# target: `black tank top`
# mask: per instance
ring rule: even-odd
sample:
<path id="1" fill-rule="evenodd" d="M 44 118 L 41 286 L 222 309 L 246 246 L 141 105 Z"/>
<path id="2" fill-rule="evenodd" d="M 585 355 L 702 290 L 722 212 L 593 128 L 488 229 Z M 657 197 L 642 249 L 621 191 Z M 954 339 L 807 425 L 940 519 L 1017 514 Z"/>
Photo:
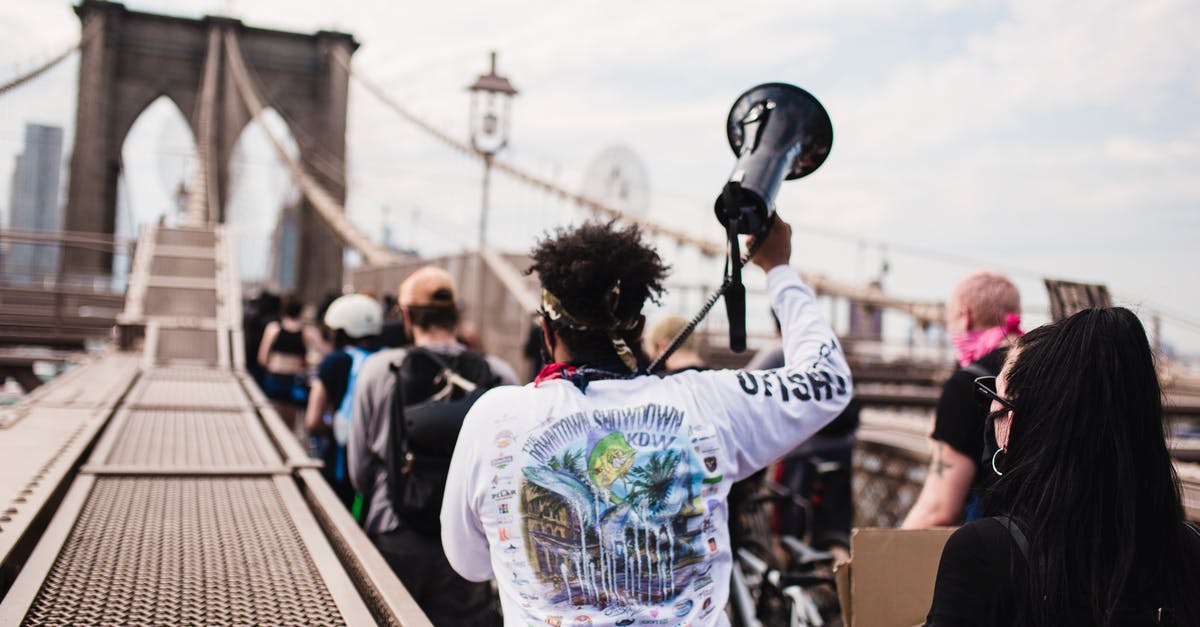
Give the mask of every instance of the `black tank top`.
<path id="1" fill-rule="evenodd" d="M 271 345 L 270 352 L 303 357 L 307 354 L 301 331 L 289 331 L 281 327 L 280 331 Z"/>

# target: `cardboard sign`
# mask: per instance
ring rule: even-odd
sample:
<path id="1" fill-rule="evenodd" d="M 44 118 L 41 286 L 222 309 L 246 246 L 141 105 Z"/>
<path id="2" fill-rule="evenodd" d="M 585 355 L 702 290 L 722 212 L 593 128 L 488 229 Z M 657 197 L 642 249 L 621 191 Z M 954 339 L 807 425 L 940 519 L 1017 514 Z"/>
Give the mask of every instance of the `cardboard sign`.
<path id="1" fill-rule="evenodd" d="M 835 575 L 844 623 L 848 627 L 910 627 L 923 624 L 931 604 L 936 573 L 944 544 L 955 528 L 940 528 L 916 530 L 866 528 L 853 530 L 851 541 L 851 562 L 837 565 Z"/>

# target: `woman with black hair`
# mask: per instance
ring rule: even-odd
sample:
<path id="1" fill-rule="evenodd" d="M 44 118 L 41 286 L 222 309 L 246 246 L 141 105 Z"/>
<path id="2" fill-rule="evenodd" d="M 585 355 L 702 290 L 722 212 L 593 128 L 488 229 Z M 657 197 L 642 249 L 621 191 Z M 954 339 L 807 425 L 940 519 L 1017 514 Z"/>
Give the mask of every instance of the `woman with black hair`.
<path id="1" fill-rule="evenodd" d="M 951 536 L 943 551 L 927 625 L 1200 625 L 1200 531 L 1185 521 L 1178 483 L 1164 437 L 1162 394 L 1144 328 L 1133 313 L 1123 308 L 1088 309 L 1056 323 L 1036 329 L 1018 340 L 998 378 L 982 377 L 976 383 L 993 410 L 989 417 L 999 450 L 992 460 L 992 471 L 999 476 L 985 497 L 985 509 L 992 516 L 964 525 Z"/>

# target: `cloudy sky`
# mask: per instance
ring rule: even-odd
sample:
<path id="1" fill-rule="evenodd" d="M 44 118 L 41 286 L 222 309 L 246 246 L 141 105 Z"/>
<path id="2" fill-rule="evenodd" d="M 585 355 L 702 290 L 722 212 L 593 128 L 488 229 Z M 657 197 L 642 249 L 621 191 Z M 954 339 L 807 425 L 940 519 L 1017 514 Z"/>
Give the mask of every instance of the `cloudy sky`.
<path id="1" fill-rule="evenodd" d="M 1163 312 L 1164 339 L 1190 352 L 1200 352 L 1200 292 L 1189 268 L 1200 266 L 1200 105 L 1200 4 L 1186 0 L 906 0 L 817 0 L 801 2 L 520 2 L 464 3 L 144 0 L 127 2 L 129 8 L 182 15 L 231 14 L 252 25 L 308 32 L 326 28 L 352 32 L 362 44 L 354 67 L 430 122 L 459 138 L 467 135 L 468 84 L 486 68 L 488 50 L 499 51 L 499 69 L 522 91 L 516 100 L 507 159 L 573 189 L 582 187 L 589 165 L 607 148 L 624 145 L 647 168 L 649 217 L 704 237 L 721 237 L 710 207 L 734 161 L 724 136 L 724 119 L 737 94 L 758 83 L 780 80 L 802 86 L 820 98 L 834 120 L 835 142 L 829 161 L 811 177 L 785 184 L 777 204 L 796 229 L 794 262 L 846 282 L 866 282 L 888 262 L 887 291 L 911 299 L 941 300 L 956 278 L 980 265 L 1010 271 L 1022 289 L 1029 322 L 1045 319 L 1044 276 L 1107 283 L 1121 304 Z M 390 227 L 396 242 L 431 254 L 460 248 L 477 237 L 480 165 L 438 144 L 352 84 L 349 138 L 350 215 L 373 234 Z M 126 142 L 125 202 L 130 222 L 161 212 L 189 161 L 190 146 L 178 115 L 162 102 L 144 115 Z M 67 3 L 51 0 L 8 0 L 0 11 L 0 80 L 36 63 L 78 37 L 78 22 Z M 0 205 L 7 210 L 9 171 L 25 121 L 73 124 L 75 59 L 0 99 Z M 545 227 L 581 220 L 580 211 L 497 176 L 488 239 L 503 248 L 524 249 Z M 231 207 L 249 237 L 259 237 L 290 190 L 271 153 L 250 136 L 239 154 L 239 186 Z M 662 249 L 688 281 L 714 281 L 716 272 L 686 252 L 664 244 Z M 892 334 L 903 334 L 903 323 L 889 323 Z"/>

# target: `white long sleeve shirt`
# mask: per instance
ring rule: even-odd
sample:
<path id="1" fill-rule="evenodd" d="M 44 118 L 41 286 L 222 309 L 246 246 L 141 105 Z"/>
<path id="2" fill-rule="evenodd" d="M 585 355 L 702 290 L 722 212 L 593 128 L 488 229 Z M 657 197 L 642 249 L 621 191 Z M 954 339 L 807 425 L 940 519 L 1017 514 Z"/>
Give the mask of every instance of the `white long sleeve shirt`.
<path id="1" fill-rule="evenodd" d="M 492 390 L 481 398 L 466 417 L 450 468 L 441 515 L 443 545 L 451 565 L 467 580 L 496 579 L 507 625 L 545 624 L 588 625 L 724 624 L 732 562 L 726 500 L 731 484 L 768 465 L 836 417 L 852 397 L 851 376 L 839 343 L 819 311 L 812 291 L 789 266 L 779 266 L 767 274 L 768 291 L 782 326 L 786 365 L 780 369 L 752 372 L 732 370 L 683 372 L 672 376 L 592 381 L 583 392 L 567 379 Z"/>

